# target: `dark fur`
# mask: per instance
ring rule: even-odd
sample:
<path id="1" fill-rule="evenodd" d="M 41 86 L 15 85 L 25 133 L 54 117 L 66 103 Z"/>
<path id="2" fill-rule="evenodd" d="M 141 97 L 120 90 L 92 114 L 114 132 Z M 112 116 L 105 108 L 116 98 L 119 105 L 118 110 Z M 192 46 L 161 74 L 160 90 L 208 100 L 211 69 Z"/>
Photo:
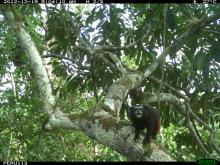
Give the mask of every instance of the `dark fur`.
<path id="1" fill-rule="evenodd" d="M 135 137 L 134 139 L 136 142 L 140 135 L 140 130 L 147 128 L 147 132 L 144 138 L 143 143 L 144 144 L 150 143 L 151 138 L 156 139 L 156 135 L 158 134 L 160 127 L 160 115 L 159 111 L 153 108 L 145 105 L 139 104 L 134 105 L 136 106 L 130 107 L 130 116 L 132 123 L 135 128 Z"/>

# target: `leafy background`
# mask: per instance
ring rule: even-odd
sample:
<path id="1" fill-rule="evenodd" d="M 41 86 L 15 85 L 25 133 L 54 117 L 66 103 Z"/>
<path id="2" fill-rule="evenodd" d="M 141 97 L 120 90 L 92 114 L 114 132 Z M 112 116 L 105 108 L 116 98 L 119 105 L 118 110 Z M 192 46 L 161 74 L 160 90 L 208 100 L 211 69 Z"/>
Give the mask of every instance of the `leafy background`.
<path id="1" fill-rule="evenodd" d="M 121 46 L 130 44 L 141 39 L 141 43 L 123 51 L 111 50 L 127 67 L 143 71 L 155 60 L 163 45 L 164 10 L 166 6 L 166 34 L 165 41 L 166 45 L 172 44 L 178 36 L 185 32 L 190 25 L 191 18 L 202 18 L 220 11 L 220 5 L 163 4 L 102 4 L 98 5 L 80 4 L 76 5 L 49 5 L 42 7 L 42 5 L 15 5 L 22 18 L 26 28 L 34 41 L 42 57 L 46 49 L 51 57 L 49 63 L 54 77 L 51 81 L 54 93 L 58 99 L 58 104 L 63 106 L 66 112 L 77 113 L 87 111 L 93 108 L 98 100 L 102 99 L 109 87 L 121 75 L 116 69 L 112 68 L 98 58 L 91 57 L 87 52 L 74 48 L 80 41 L 80 37 L 84 37 L 92 47 L 103 46 Z M 71 161 L 75 160 L 84 161 L 124 161 L 126 158 L 109 148 L 87 138 L 83 133 L 75 131 L 59 130 L 47 133 L 41 129 L 44 118 L 40 97 L 32 71 L 23 51 L 15 37 L 14 33 L 8 25 L 2 15 L 0 15 L 1 22 L 0 27 L 0 101 L 0 160 L 57 161 Z M 164 81 L 177 90 L 185 92 L 190 98 L 190 104 L 193 111 L 216 131 L 216 143 L 220 146 L 220 115 L 219 111 L 220 105 L 219 93 L 220 47 L 220 22 L 214 22 L 204 29 L 192 35 L 178 52 L 169 54 L 163 67 L 159 67 L 153 75 L 160 79 L 162 75 L 162 69 L 164 69 Z M 195 141 L 186 126 L 186 118 L 177 111 L 176 107 L 167 103 L 160 104 L 162 129 L 157 141 L 178 160 L 195 160 L 205 156 L 200 148 L 195 145 Z M 208 151 L 211 158 L 219 159 L 219 155 L 210 147 L 209 132 L 199 125 L 195 123 Z M 143 83 L 147 92 L 157 92 L 160 86 L 149 79 Z M 13 91 L 12 77 L 15 83 L 15 92 Z M 163 87 L 162 92 L 172 92 Z M 98 150 L 98 155 L 94 151 L 96 146 Z M 94 75 L 96 81 L 94 90 Z"/>

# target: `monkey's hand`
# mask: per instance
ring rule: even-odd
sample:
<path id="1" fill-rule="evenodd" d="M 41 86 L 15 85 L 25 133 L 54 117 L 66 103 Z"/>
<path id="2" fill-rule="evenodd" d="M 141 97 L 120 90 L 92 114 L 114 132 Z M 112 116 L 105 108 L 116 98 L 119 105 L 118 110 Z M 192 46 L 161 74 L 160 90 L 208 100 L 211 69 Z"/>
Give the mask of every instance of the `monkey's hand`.
<path id="1" fill-rule="evenodd" d="M 134 142 L 137 142 L 138 141 L 138 137 L 134 137 Z"/>

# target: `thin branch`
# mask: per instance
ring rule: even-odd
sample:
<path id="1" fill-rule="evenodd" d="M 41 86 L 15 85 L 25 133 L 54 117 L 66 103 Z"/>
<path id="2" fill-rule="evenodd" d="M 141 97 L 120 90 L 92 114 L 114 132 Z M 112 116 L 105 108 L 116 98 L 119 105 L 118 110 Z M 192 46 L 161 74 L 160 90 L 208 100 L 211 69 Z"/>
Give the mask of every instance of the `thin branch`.
<path id="1" fill-rule="evenodd" d="M 51 57 L 61 59 L 70 60 L 68 61 L 73 61 L 73 59 L 71 58 L 58 55 L 53 54 L 55 55 L 49 54 L 51 55 L 45 55 L 41 57 L 43 58 L 47 58 Z"/>
<path id="2" fill-rule="evenodd" d="M 6 80 L 8 81 L 2 82 L 1 81 L 0 86 L 2 86 L 6 84 L 12 83 L 12 81 L 10 80 Z M 17 83 L 21 83 L 25 84 L 25 82 L 20 80 L 16 80 L 13 82 Z M 3 89 L 3 91 L 4 91 L 4 90 Z"/>
<path id="3" fill-rule="evenodd" d="M 110 58 L 114 63 L 118 69 L 122 74 L 123 75 L 127 74 L 127 71 L 122 64 L 120 59 L 115 55 L 112 53 L 105 51 L 103 51 L 103 53 L 108 54 Z"/>
<path id="4" fill-rule="evenodd" d="M 202 30 L 205 32 L 208 32 L 210 34 L 211 33 L 215 34 L 220 35 L 220 32 L 218 31 L 211 30 L 207 29 Z"/>
<path id="5" fill-rule="evenodd" d="M 214 101 L 218 99 L 220 99 L 220 96 L 217 96 L 215 97 L 211 100 L 213 108 L 214 109 L 216 110 L 220 110 L 220 107 L 216 107 L 216 105 L 214 105 Z"/>
<path id="6" fill-rule="evenodd" d="M 183 9 L 187 12 L 190 17 L 191 20 L 195 19 L 194 18 L 193 14 L 191 10 L 188 5 L 189 4 L 185 4 L 183 7 Z"/>
<path id="7" fill-rule="evenodd" d="M 166 32 L 167 26 L 166 28 L 167 12 L 168 6 L 167 3 L 164 7 L 163 16 L 164 14 L 163 27 L 163 36 L 162 40 L 163 50 L 165 50 L 166 46 Z M 162 72 L 160 85 L 159 86 L 158 93 L 159 93 L 161 92 L 163 83 L 162 83 L 164 80 L 164 69 L 165 57 L 164 57 L 161 63 L 162 63 L 161 68 Z M 158 107 L 160 111 L 160 98 L 159 96 L 161 95 L 158 95 Z"/>
<path id="8" fill-rule="evenodd" d="M 80 27 L 76 27 L 75 21 L 71 15 L 70 16 L 69 12 L 67 12 L 67 15 L 70 20 L 70 21 L 72 25 L 74 29 L 75 27 L 75 31 L 77 32 L 78 35 L 79 33 L 78 37 L 79 41 L 84 45 L 86 46 L 85 50 L 86 50 L 91 54 L 93 54 L 92 51 L 93 46 L 91 45 L 89 41 L 87 41 L 87 40 L 83 33 L 80 32 Z M 80 36 L 81 34 L 81 38 Z"/>
<path id="9" fill-rule="evenodd" d="M 143 77 L 142 78 L 143 80 L 147 78 L 151 74 L 154 72 L 165 56 L 171 53 L 171 52 L 175 52 L 179 50 L 185 42 L 193 33 L 197 32 L 201 29 L 203 28 L 210 23 L 216 20 L 220 17 L 220 12 L 215 14 L 214 15 L 207 18 L 203 18 L 199 20 L 197 19 L 192 21 L 187 31 L 178 37 L 177 37 L 176 41 L 167 47 L 163 52 L 163 53 L 158 56 L 158 57 L 146 70 Z"/>
<path id="10" fill-rule="evenodd" d="M 214 131 L 212 132 L 211 133 L 211 140 L 213 147 L 220 156 L 220 150 L 219 146 L 216 145 L 215 139 L 215 135 Z"/>
<path id="11" fill-rule="evenodd" d="M 160 7 L 162 6 L 158 6 L 153 12 L 149 12 L 149 14 L 148 19 L 150 20 L 146 20 L 146 24 L 145 25 L 147 30 L 143 36 L 137 40 L 130 44 L 123 46 L 117 46 L 119 47 L 111 45 L 107 46 L 102 46 L 100 49 L 104 51 L 115 50 L 115 51 L 118 50 L 127 50 L 143 42 L 145 38 L 149 35 L 153 27 L 151 26 L 150 26 L 154 19 L 156 14 L 160 11 Z"/>
<path id="12" fill-rule="evenodd" d="M 186 123 L 188 123 L 188 127 L 190 131 L 194 137 L 196 141 L 202 149 L 205 154 L 208 155 L 209 155 L 209 153 L 206 149 L 204 145 L 200 140 L 195 131 L 191 123 L 191 121 L 188 113 L 188 117 L 186 118 L 188 118 L 188 122 Z"/>
<path id="13" fill-rule="evenodd" d="M 116 70 L 116 68 L 114 64 L 106 58 L 104 56 L 106 55 L 99 53 L 97 56 L 95 53 L 95 57 L 96 55 L 98 59 L 99 58 L 103 60 L 103 62 L 110 66 L 112 69 Z"/>
<path id="14" fill-rule="evenodd" d="M 193 117 L 207 129 L 211 132 L 213 131 L 208 125 L 208 124 L 201 120 L 192 110 L 189 104 L 189 102 L 186 102 L 186 106 L 191 116 Z"/>
<path id="15" fill-rule="evenodd" d="M 162 82 L 163 83 L 163 87 L 164 86 L 168 88 L 172 91 L 178 96 L 182 98 L 187 101 L 190 101 L 190 99 L 186 96 L 181 93 L 174 88 L 167 84 L 168 83 Z M 152 76 L 149 76 L 149 79 L 154 81 L 159 84 L 161 83 L 161 81 L 156 78 Z"/>
<path id="16" fill-rule="evenodd" d="M 177 95 L 186 100 L 186 106 L 188 111 L 187 112 L 191 115 L 200 123 L 211 132 L 212 136 L 212 139 L 214 139 L 214 135 L 213 135 L 214 133 L 212 129 L 203 121 L 193 112 L 189 104 L 189 98 L 186 96 L 185 96 L 178 91 L 172 87 L 165 83 L 162 84 L 167 87 L 171 90 L 175 92 Z M 189 129 L 194 136 L 195 136 L 196 140 L 206 154 L 208 154 L 208 152 L 205 148 L 202 141 L 200 139 L 198 134 L 197 136 L 196 129 L 194 129 L 191 123 L 188 123 Z M 152 76 L 149 77 L 149 78 L 154 81 L 158 83 L 160 83 L 160 81 Z M 213 142 L 213 146 L 218 153 L 220 151 L 217 145 Z M 190 120 L 189 122 L 191 122 Z"/>
<path id="17" fill-rule="evenodd" d="M 96 101 L 96 105 L 99 101 L 98 93 L 97 89 L 97 85 L 96 80 L 97 82 L 95 71 L 95 59 L 94 59 L 90 57 L 90 63 L 91 63 L 90 67 L 91 79 L 93 86 L 92 85 L 94 96 Z"/>
<path id="18" fill-rule="evenodd" d="M 215 141 L 216 138 L 214 137 L 216 136 L 215 131 L 216 133 L 215 128 L 214 119 L 213 118 L 215 117 L 211 116 L 210 120 L 211 122 L 212 128 L 213 132 L 212 130 L 210 137 L 211 135 L 211 142 L 213 146 L 213 147 L 220 156 L 220 150 L 219 145 L 218 147 Z"/>
<path id="19" fill-rule="evenodd" d="M 186 110 L 184 102 L 181 102 L 180 99 L 170 93 L 158 93 L 152 94 L 152 93 L 149 95 L 145 93 L 144 92 L 144 97 L 146 94 L 146 96 L 143 102 L 146 103 L 153 103 L 158 101 L 159 99 L 159 102 L 168 102 L 173 104 L 177 106 L 181 111 L 181 112 L 185 114 L 186 112 Z"/>
<path id="20" fill-rule="evenodd" d="M 198 131 L 194 121 L 192 120 L 191 119 L 192 127 L 194 130 L 195 135 L 196 135 L 199 140 L 203 145 L 205 148 L 205 144 Z"/>

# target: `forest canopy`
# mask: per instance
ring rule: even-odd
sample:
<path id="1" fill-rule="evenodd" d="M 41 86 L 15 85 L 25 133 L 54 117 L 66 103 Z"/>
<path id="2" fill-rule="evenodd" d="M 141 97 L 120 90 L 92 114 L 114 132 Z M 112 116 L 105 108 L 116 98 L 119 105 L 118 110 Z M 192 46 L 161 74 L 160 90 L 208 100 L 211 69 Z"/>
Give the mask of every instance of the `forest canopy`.
<path id="1" fill-rule="evenodd" d="M 220 159 L 220 25 L 220 5 L 196 4 L 45 4 L 37 4 L 33 5 L 0 5 L 0 12 L 0 137 L 0 160 L 45 161 L 150 161 L 190 161 L 205 158 Z M 161 128 L 157 138 L 147 145 L 142 145 L 142 141 L 146 132 L 142 132 L 140 140 L 134 142 L 135 130 L 130 120 L 130 107 L 138 104 L 149 106 L 159 111 Z"/>

